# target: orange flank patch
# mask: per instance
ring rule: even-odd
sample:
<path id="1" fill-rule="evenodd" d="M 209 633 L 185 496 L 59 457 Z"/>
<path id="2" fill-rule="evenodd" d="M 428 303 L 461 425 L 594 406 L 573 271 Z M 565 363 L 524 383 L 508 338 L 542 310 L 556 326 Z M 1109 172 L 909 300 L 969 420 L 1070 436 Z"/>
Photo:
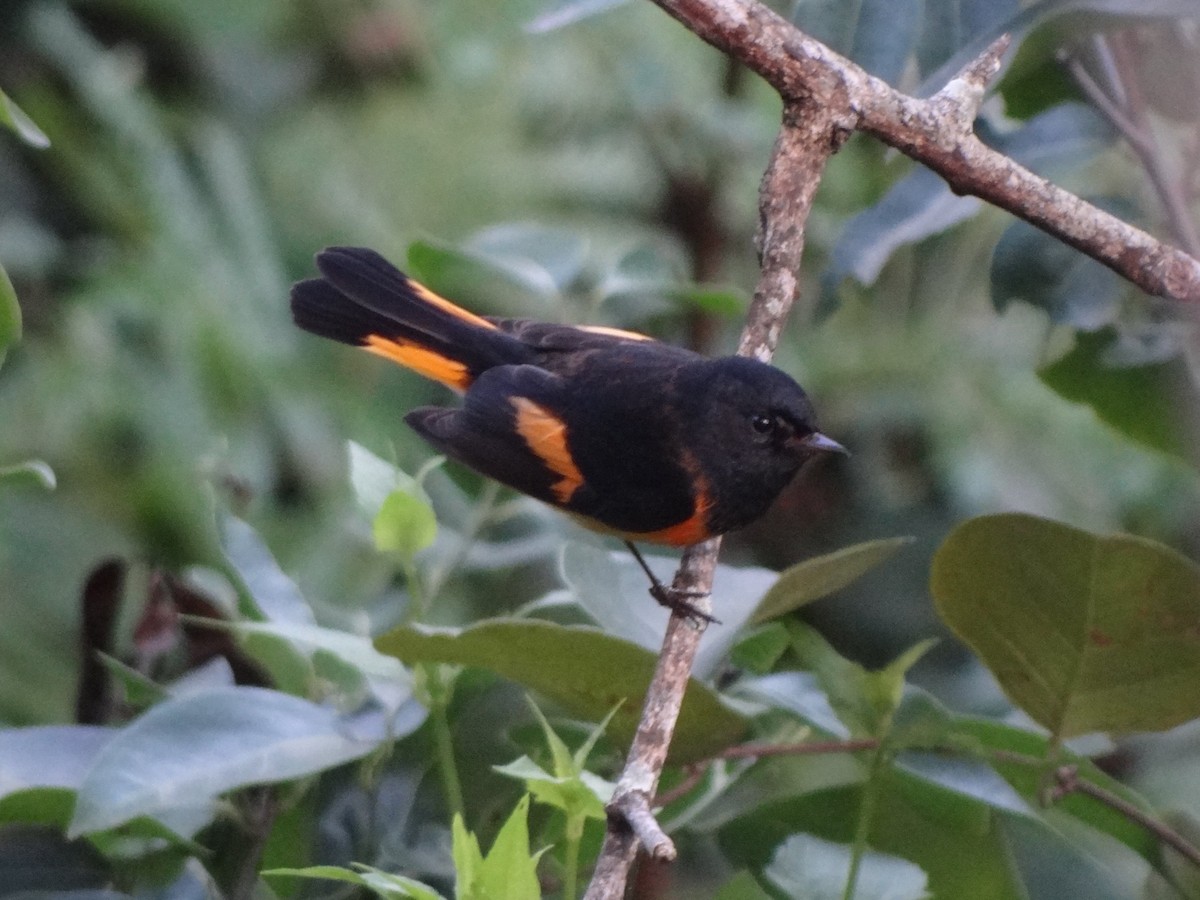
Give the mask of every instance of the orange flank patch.
<path id="1" fill-rule="evenodd" d="M 567 504 L 576 490 L 583 484 L 584 480 L 575 463 L 567 444 L 567 428 L 563 421 L 544 407 L 525 397 L 513 397 L 510 401 L 516 410 L 516 430 L 529 448 L 550 470 L 562 477 L 550 487 L 559 504 Z"/>
<path id="2" fill-rule="evenodd" d="M 492 330 L 498 328 L 495 324 L 458 306 L 437 294 L 418 282 L 409 279 L 408 283 L 414 293 L 423 301 L 472 325 Z"/>
<path id="3" fill-rule="evenodd" d="M 422 375 L 444 384 L 461 393 L 470 386 L 472 378 L 465 364 L 442 355 L 429 349 L 407 341 L 370 334 L 365 337 L 363 345 L 366 350 L 397 363 Z"/>
<path id="4" fill-rule="evenodd" d="M 591 333 L 609 336 L 623 339 L 641 341 L 650 341 L 655 340 L 648 336 L 635 332 L 604 326 L 574 326 L 579 330 Z"/>
<path id="5" fill-rule="evenodd" d="M 685 547 L 705 540 L 710 536 L 706 529 L 707 516 L 705 510 L 694 514 L 686 520 L 676 525 L 653 532 L 631 534 L 629 539 L 680 547 Z"/>
<path id="6" fill-rule="evenodd" d="M 676 547 L 685 547 L 706 540 L 712 536 L 708 530 L 708 508 L 712 501 L 703 494 L 695 512 L 687 519 L 675 525 L 652 532 L 630 534 L 630 540 L 664 544 Z"/>

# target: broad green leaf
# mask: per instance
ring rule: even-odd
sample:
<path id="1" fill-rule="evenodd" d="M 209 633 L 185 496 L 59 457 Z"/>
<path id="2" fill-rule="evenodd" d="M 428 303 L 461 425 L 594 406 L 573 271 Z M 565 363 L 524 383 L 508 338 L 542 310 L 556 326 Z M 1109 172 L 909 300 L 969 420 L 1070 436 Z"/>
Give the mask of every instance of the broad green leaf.
<path id="1" fill-rule="evenodd" d="M 325 651 L 353 665 L 365 674 L 399 683 L 408 683 L 409 675 L 394 657 L 382 654 L 375 650 L 370 638 L 335 629 L 301 623 L 277 622 L 230 622 L 205 620 L 203 624 L 228 630 L 240 635 L 260 634 L 273 636 L 286 640 L 306 652 Z"/>
<path id="2" fill-rule="evenodd" d="M 275 877 L 295 877 L 330 880 L 348 883 L 367 888 L 386 900 L 445 900 L 444 896 L 415 879 L 365 866 L 359 866 L 357 871 L 333 865 L 320 865 L 301 868 L 280 868 L 264 870 L 261 875 Z"/>
<path id="3" fill-rule="evenodd" d="M 563 626 L 547 622 L 523 620 L 490 620 L 460 631 L 412 626 L 398 627 L 375 640 L 376 648 L 407 663 L 438 662 L 488 668 L 562 704 L 574 714 L 596 722 L 621 703 L 611 723 L 621 739 L 628 740 L 634 732 L 656 659 L 652 653 L 593 628 Z M 738 740 L 746 729 L 746 720 L 721 703 L 716 694 L 693 678 L 688 687 L 671 750 L 673 761 L 682 762 L 703 758 Z"/>
<path id="4" fill-rule="evenodd" d="M 976 518 L 956 528 L 939 549 L 933 561 L 931 587 L 940 617 L 982 657 L 1012 701 L 1059 739 L 1096 731 L 1119 733 L 1166 729 L 1200 716 L 1200 639 L 1193 624 L 1200 620 L 1200 567 L 1170 549 L 1149 540 L 1126 535 L 1099 536 L 1066 525 L 1023 514 L 1002 514 Z"/>
<path id="5" fill-rule="evenodd" d="M 529 314 L 531 308 L 548 308 L 560 300 L 565 289 L 580 274 L 587 246 L 577 235 L 566 231 L 522 223 L 504 223 L 481 231 L 462 244 L 452 246 L 420 241 L 409 244 L 408 263 L 425 279 L 456 302 L 460 302 L 478 312 L 505 315 Z"/>
<path id="6" fill-rule="evenodd" d="M 921 38 L 917 51 L 920 72 L 926 73 L 933 71 L 970 40 L 995 24 L 1006 19 L 1019 9 L 1018 0 L 925 0 L 922 17 L 923 21 Z"/>
<path id="7" fill-rule="evenodd" d="M 28 144 L 39 149 L 44 149 L 50 146 L 50 140 L 33 121 L 30 117 L 21 110 L 13 100 L 0 89 L 0 125 L 6 126 L 15 132 Z M 0 338 L 0 347 L 4 343 Z"/>
<path id="8" fill-rule="evenodd" d="M 741 871 L 734 876 L 720 888 L 714 900 L 772 900 L 771 895 L 766 892 L 749 872 Z"/>
<path id="9" fill-rule="evenodd" d="M 974 32 L 975 36 L 934 72 L 926 78 L 916 96 L 927 96 L 941 87 L 1002 34 L 1008 34 L 1018 46 L 1032 30 L 1050 21 L 1066 17 L 1074 17 L 1068 25 L 1076 36 L 1083 34 L 1090 24 L 1112 25 L 1112 19 L 1132 21 L 1160 18 L 1186 17 L 1195 16 L 1195 0 L 1044 0 L 1031 4 L 1012 4 L 1004 0 L 1012 15 L 1001 19 L 989 18 L 987 27 Z"/>
<path id="10" fill-rule="evenodd" d="M 0 466 L 0 481 L 8 479 L 31 479 L 47 490 L 53 490 L 56 486 L 56 477 L 49 465 L 40 460 L 29 460 L 19 464 L 8 466 Z"/>
<path id="11" fill-rule="evenodd" d="M 852 218 L 844 228 L 832 252 L 830 264 L 821 277 L 823 305 L 830 307 L 836 305 L 837 289 L 845 278 L 852 276 L 863 285 L 872 285 L 896 249 L 924 240 L 974 216 L 983 204 L 978 198 L 955 195 L 945 181 L 927 169 L 919 167 L 892 186 L 881 200 Z M 1048 178 L 1064 169 L 1076 170 L 1081 162 L 1111 145 L 1115 135 L 1111 125 L 1097 112 L 1082 104 L 1062 104 L 1035 117 L 1011 132 L 988 128 L 982 118 L 977 125 L 980 137 L 996 149 Z"/>
<path id="12" fill-rule="evenodd" d="M 972 799 L 959 795 L 894 769 L 884 771 L 869 837 L 872 850 L 909 860 L 928 875 L 928 891 L 933 897 L 978 900 L 1027 900 L 1028 896 L 1013 865 L 1008 840 L 998 825 L 998 814 Z M 731 864 L 756 870 L 769 864 L 773 848 L 799 832 L 840 844 L 849 844 L 854 838 L 862 800 L 861 784 L 845 784 L 776 800 L 769 797 L 741 816 L 722 825 L 718 836 Z M 809 895 L 785 892 L 784 896 L 805 897 Z M 817 760 L 803 760 L 810 766 Z"/>
<path id="13" fill-rule="evenodd" d="M 578 603 L 606 632 L 626 639 L 656 653 L 660 647 L 670 613 L 648 595 L 648 580 L 631 555 L 624 550 L 615 552 L 573 540 L 562 548 L 562 574 Z M 709 626 L 704 634 L 692 670 L 694 677 L 708 679 L 724 662 L 729 651 L 759 600 L 777 579 L 777 573 L 763 567 L 736 567 L 720 564 L 716 571 L 713 588 L 713 607 L 720 621 Z M 670 583 L 679 562 L 674 558 L 649 553 L 645 560 L 663 583 Z"/>
<path id="14" fill-rule="evenodd" d="M 989 719 L 966 717 L 955 717 L 947 743 L 964 747 L 963 752 L 974 752 L 993 767 L 1029 804 L 1037 804 L 1044 781 L 1045 766 L 1017 763 L 1019 757 L 1031 760 L 1049 759 L 1051 752 L 1050 741 L 1045 735 Z M 1160 865 L 1162 856 L 1158 839 L 1151 831 L 1107 804 L 1080 792 L 1074 792 L 1057 802 L 1055 807 L 1123 843 L 1153 865 Z M 1094 762 L 1060 748 L 1054 758 L 1059 764 L 1076 766 L 1081 777 L 1149 814 L 1154 812 L 1145 799 L 1096 767 Z M 1005 802 L 998 808 L 1010 808 Z"/>
<path id="15" fill-rule="evenodd" d="M 386 497 L 373 522 L 373 535 L 376 546 L 381 552 L 393 553 L 410 562 L 416 554 L 431 545 L 436 537 L 437 525 L 435 514 L 428 502 L 412 493 L 396 489 Z"/>
<path id="16" fill-rule="evenodd" d="M 65 830 L 72 816 L 76 793 L 74 789 L 45 787 L 18 790 L 0 797 L 0 823 L 16 823 L 47 826 L 61 832 Z M 77 777 L 81 779 L 85 769 L 80 769 Z"/>
<path id="17" fill-rule="evenodd" d="M 1005 813 L 1027 816 L 1038 804 L 1046 766 L 1038 762 L 1049 757 L 1050 743 L 1045 734 L 988 719 L 956 716 L 943 711 L 920 709 L 935 702 L 910 686 L 894 719 L 892 737 L 902 746 L 917 746 L 923 732 L 939 746 L 953 749 L 953 753 L 925 754 L 906 750 L 897 757 L 897 778 L 911 779 L 927 799 L 942 791 Z M 784 672 L 742 682 L 737 691 L 739 697 L 793 712 L 825 736 L 848 739 L 849 733 L 833 713 L 824 692 L 817 690 L 814 677 L 807 673 Z M 1158 841 L 1149 830 L 1105 804 L 1081 793 L 1072 793 L 1054 805 L 1057 809 L 1118 840 L 1156 866 L 1161 858 Z M 751 795 L 725 799 L 730 815 L 746 814 L 764 802 L 786 796 L 800 796 L 813 790 L 813 760 L 807 758 L 793 767 L 778 759 L 764 789 Z M 1145 800 L 1082 757 L 1061 748 L 1056 759 L 1062 764 L 1077 765 L 1081 776 L 1146 812 L 1153 812 Z M 935 719 L 927 726 L 917 721 L 924 716 Z M 849 840 L 849 833 L 833 839 Z"/>
<path id="18" fill-rule="evenodd" d="M 1109 324 L 1117 314 L 1124 291 L 1124 284 L 1115 273 L 1097 261 L 1024 221 L 1016 221 L 1009 226 L 996 244 L 992 259 L 990 277 L 993 304 L 999 313 L 1005 311 L 1012 302 L 1021 300 L 1046 312 L 1052 322 L 1091 331 Z M 1092 202 L 1128 220 L 1131 210 L 1116 210 L 1114 202 L 1102 202 L 1092 197 Z"/>
<path id="19" fill-rule="evenodd" d="M 1184 360 L 1180 357 L 1134 365 L 1116 365 L 1110 358 L 1118 346 L 1119 336 L 1113 327 L 1093 333 L 1077 332 L 1075 346 L 1069 353 L 1037 372 L 1042 381 L 1065 399 L 1090 406 L 1099 418 L 1125 436 L 1150 448 L 1194 463 L 1179 412 L 1180 408 L 1198 408 L 1200 401 Z"/>
<path id="20" fill-rule="evenodd" d="M 0 730 L 0 799 L 13 793 L 34 788 L 79 788 L 85 773 L 104 748 L 118 734 L 114 729 L 81 725 L 52 725 Z"/>
<path id="21" fill-rule="evenodd" d="M 786 614 L 845 587 L 888 558 L 901 547 L 911 542 L 911 538 L 899 537 L 865 542 L 801 562 L 785 570 L 759 603 L 750 619 L 751 623 L 760 623 Z"/>
<path id="22" fill-rule="evenodd" d="M 20 339 L 22 330 L 22 320 L 20 307 L 12 284 L 4 268 L 0 265 L 0 364 L 3 363 L 8 347 Z M 0 98 L 4 97 L 0 92 Z"/>
<path id="23" fill-rule="evenodd" d="M 259 613 L 269 621 L 305 624 L 316 624 L 313 612 L 296 585 L 280 568 L 269 549 L 254 529 L 242 520 L 229 516 L 221 524 L 221 545 L 226 558 L 241 581 Z"/>
<path id="24" fill-rule="evenodd" d="M 764 675 L 773 670 L 790 646 L 790 640 L 786 628 L 779 623 L 773 622 L 755 629 L 748 634 L 733 647 L 730 658 L 734 665 L 755 675 Z"/>
<path id="25" fill-rule="evenodd" d="M 876 76 L 891 83 L 897 82 L 917 44 L 922 17 L 922 0 L 857 0 L 849 10 L 843 0 L 807 0 L 794 4 L 792 19 L 799 28 L 851 59 Z"/>
<path id="26" fill-rule="evenodd" d="M 80 787 L 76 809 L 69 833 L 74 836 L 110 828 L 141 816 L 155 816 L 176 809 L 207 811 L 221 793 L 247 785 L 278 782 L 309 775 L 364 756 L 373 751 L 387 735 L 382 725 L 371 730 L 349 722 L 333 710 L 279 692 L 249 687 L 231 687 L 160 702 L 120 731 L 102 748 Z"/>
<path id="27" fill-rule="evenodd" d="M 802 897 L 806 900 L 842 900 L 851 862 L 851 847 L 805 834 L 791 836 L 779 846 L 764 872 L 766 878 L 791 897 Z M 929 896 L 927 888 L 928 878 L 919 866 L 898 857 L 868 851 L 863 857 L 854 895 L 857 900 L 923 900 Z"/>
<path id="28" fill-rule="evenodd" d="M 561 294 L 577 279 L 583 270 L 587 254 L 587 241 L 576 232 L 527 222 L 507 222 L 488 227 L 474 234 L 465 242 L 464 249 L 515 273 L 522 273 L 531 280 L 528 286 L 534 289 Z M 532 276 L 535 267 L 545 275 Z"/>

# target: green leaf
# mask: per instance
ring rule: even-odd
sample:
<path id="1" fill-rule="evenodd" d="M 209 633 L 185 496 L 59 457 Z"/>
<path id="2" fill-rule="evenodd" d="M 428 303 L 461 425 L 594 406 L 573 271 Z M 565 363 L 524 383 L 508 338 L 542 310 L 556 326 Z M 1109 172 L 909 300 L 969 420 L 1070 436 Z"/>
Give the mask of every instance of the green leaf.
<path id="1" fill-rule="evenodd" d="M 276 877 L 284 876 L 331 880 L 353 884 L 367 888 L 386 900 L 445 900 L 444 896 L 414 879 L 362 865 L 358 866 L 359 871 L 331 865 L 321 865 L 302 868 L 280 868 L 264 870 L 261 875 Z"/>
<path id="2" fill-rule="evenodd" d="M 536 871 L 541 852 L 534 854 L 530 852 L 528 828 L 528 812 L 530 800 L 527 794 L 519 802 L 500 830 L 481 864 L 478 877 L 479 893 L 471 895 L 479 900 L 539 900 L 541 893 Z"/>
<path id="3" fill-rule="evenodd" d="M 478 896 L 478 886 L 481 876 L 483 857 L 477 838 L 467 830 L 461 814 L 455 813 L 452 824 L 452 856 L 456 877 L 456 900 L 465 900 Z"/>
<path id="4" fill-rule="evenodd" d="M 1200 407 L 1200 397 L 1181 357 L 1135 365 L 1117 365 L 1110 359 L 1118 348 L 1119 336 L 1114 328 L 1106 328 L 1094 333 L 1077 332 L 1075 348 L 1058 360 L 1039 370 L 1038 375 L 1045 384 L 1065 399 L 1090 406 L 1101 420 L 1127 437 L 1150 448 L 1182 459 L 1194 465 L 1195 459 L 1183 428 L 1179 409 Z"/>
<path id="5" fill-rule="evenodd" d="M 751 618 L 751 623 L 760 623 L 790 613 L 813 601 L 841 589 L 884 561 L 912 539 L 906 536 L 865 542 L 804 561 L 785 570 L 759 603 Z"/>
<path id="6" fill-rule="evenodd" d="M 506 766 L 494 767 L 497 772 L 524 780 L 528 791 L 538 800 L 563 810 L 569 818 L 578 817 L 605 818 L 604 806 L 612 797 L 613 785 L 586 771 L 587 758 L 619 707 L 614 707 L 603 720 L 594 727 L 574 754 L 552 727 L 537 705 L 527 698 L 529 704 L 540 725 L 553 762 L 554 774 L 546 772 L 525 756 Z"/>
<path id="7" fill-rule="evenodd" d="M 269 621 L 308 624 L 316 624 L 313 612 L 293 580 L 283 572 L 260 536 L 248 523 L 229 515 L 221 523 L 221 546 L 227 560 L 235 572 L 258 612 Z"/>
<path id="8" fill-rule="evenodd" d="M 707 286 L 698 285 L 694 286 L 676 287 L 667 293 L 676 301 L 696 308 L 708 314 L 729 317 L 734 317 L 745 313 L 747 303 L 743 295 L 732 289 L 723 289 Z"/>
<path id="9" fill-rule="evenodd" d="M 22 320 L 20 307 L 12 284 L 4 268 L 0 265 L 0 364 L 3 363 L 8 347 L 20 339 L 22 330 Z"/>
<path id="10" fill-rule="evenodd" d="M 56 486 L 56 477 L 49 465 L 40 460 L 29 460 L 18 464 L 0 467 L 0 481 L 8 479 L 31 479 L 47 490 L 53 490 Z"/>
<path id="11" fill-rule="evenodd" d="M 611 724 L 622 740 L 631 739 L 656 661 L 653 653 L 594 629 L 523 620 L 489 620 L 460 631 L 413 626 L 399 627 L 376 639 L 376 648 L 411 664 L 422 662 L 440 662 L 488 668 L 564 705 L 572 713 L 593 721 L 600 720 L 619 703 Z M 722 704 L 714 692 L 693 679 L 689 684 L 671 749 L 672 761 L 681 762 L 703 758 L 738 740 L 747 728 L 745 719 Z"/>
<path id="12" fill-rule="evenodd" d="M 50 147 L 50 140 L 33 121 L 29 116 L 22 111 L 13 100 L 0 89 L 0 124 L 8 127 L 16 133 L 28 144 L 39 149 L 44 149 Z"/>
<path id="13" fill-rule="evenodd" d="M 143 710 L 171 696 L 168 689 L 140 671 L 105 653 L 98 653 L 100 661 L 109 675 L 121 689 L 122 703 L 135 710 Z"/>
<path id="14" fill-rule="evenodd" d="M 732 650 L 730 658 L 733 665 L 756 675 L 763 675 L 773 670 L 790 646 L 791 640 L 785 627 L 779 623 L 770 623 L 752 631 L 736 644 Z"/>
<path id="15" fill-rule="evenodd" d="M 607 632 L 635 643 L 654 653 L 660 649 L 669 614 L 666 609 L 649 598 L 647 577 L 627 551 L 613 552 L 593 545 L 571 541 L 562 550 L 562 574 L 580 606 Z M 722 564 L 717 567 L 713 588 L 713 604 L 721 622 L 711 624 L 702 639 L 692 670 L 694 677 L 708 679 L 723 665 L 729 651 L 759 600 L 779 578 L 776 572 L 760 567 L 733 567 Z M 678 564 L 677 558 L 647 553 L 646 562 L 663 583 L 669 583 Z"/>
<path id="16" fill-rule="evenodd" d="M 851 847 L 804 834 L 791 836 L 778 847 L 763 875 L 790 897 L 802 897 L 806 900 L 842 900 L 851 862 Z M 898 857 L 868 851 L 863 857 L 854 894 L 855 900 L 922 900 L 929 897 L 927 876 L 919 866 Z"/>
<path id="17" fill-rule="evenodd" d="M 376 546 L 381 552 L 394 553 L 406 561 L 411 561 L 416 554 L 431 545 L 436 537 L 437 525 L 435 514 L 429 503 L 417 495 L 401 490 L 395 490 L 386 497 L 373 522 L 373 534 Z"/>
<path id="18" fill-rule="evenodd" d="M 956 716 L 947 743 L 979 755 L 1023 797 L 1033 804 L 1038 804 L 1044 784 L 1045 766 L 1036 764 L 1037 760 L 1049 759 L 1051 752 L 1050 741 L 1045 735 L 989 719 Z M 1057 802 L 1054 808 L 1072 816 L 1098 831 L 1109 835 L 1142 856 L 1152 865 L 1161 865 L 1162 856 L 1158 839 L 1150 830 L 1106 803 L 1079 792 L 1073 792 Z M 1153 809 L 1145 799 L 1096 767 L 1090 760 L 1061 747 L 1054 758 L 1059 764 L 1076 766 L 1080 777 L 1119 797 L 1133 807 L 1153 816 Z M 997 808 L 1011 808 L 1002 799 Z"/>
<path id="19" fill-rule="evenodd" d="M 371 753 L 387 735 L 382 723 L 370 730 L 366 724 L 351 726 L 333 710 L 279 692 L 249 687 L 232 687 L 175 698 L 159 704 L 121 730 L 102 748 L 80 787 L 75 814 L 68 834 L 74 836 L 110 828 L 140 816 L 155 816 L 177 809 L 209 811 L 219 794 L 246 785 L 277 782 L 310 775 Z"/>
<path id="20" fill-rule="evenodd" d="M 354 441 L 346 442 L 351 485 L 360 507 L 373 520 L 388 496 L 397 490 L 416 494 L 420 489 L 417 480 L 393 464 L 388 462 Z"/>
<path id="21" fill-rule="evenodd" d="M 114 729 L 81 725 L 52 725 L 0 730 L 0 799 L 16 792 L 39 788 L 60 788 L 77 789 L 81 784 L 85 773 L 106 746 L 118 734 Z"/>
<path id="22" fill-rule="evenodd" d="M 200 619 L 195 621 L 208 627 L 225 629 L 239 635 L 267 635 L 283 639 L 306 653 L 324 651 L 352 665 L 366 675 L 384 679 L 397 684 L 410 684 L 410 676 L 394 657 L 382 654 L 375 650 L 370 638 L 335 629 L 302 623 L 278 622 L 232 622 L 221 620 Z"/>
<path id="23" fill-rule="evenodd" d="M 1118 314 L 1125 285 L 1116 274 L 1099 262 L 1026 222 L 1018 220 L 1009 226 L 996 244 L 992 258 L 990 278 L 993 305 L 1001 314 L 1017 299 L 1044 310 L 1054 324 L 1065 324 L 1090 331 L 1110 324 Z M 1115 208 L 1118 204 L 1105 198 L 1088 198 L 1092 203 L 1126 220 L 1133 218 L 1131 210 Z"/>
<path id="24" fill-rule="evenodd" d="M 715 900 L 772 900 L 771 895 L 766 892 L 748 871 L 740 871 L 722 886 L 716 896 Z"/>
<path id="25" fill-rule="evenodd" d="M 840 0 L 810 0 L 792 6 L 792 20 L 798 27 L 854 61 L 874 75 L 893 84 L 898 80 L 916 47 L 920 34 L 923 3 L 912 0 L 859 0 L 850 9 Z"/>
<path id="26" fill-rule="evenodd" d="M 842 723 L 856 736 L 884 737 L 892 717 L 901 700 L 906 672 L 935 642 L 928 640 L 916 644 L 882 670 L 871 672 L 843 657 L 812 627 L 804 623 L 795 622 L 788 625 L 794 649 L 803 665 L 814 673 L 827 694 L 829 703 Z"/>
<path id="27" fill-rule="evenodd" d="M 1200 620 L 1200 567 L 1168 548 L 1148 540 L 1126 535 L 1101 536 L 1022 513 L 979 517 L 956 528 L 939 549 L 933 561 L 931 588 L 940 617 L 982 657 L 1012 701 L 1060 739 L 1095 731 L 1120 733 L 1166 729 L 1200 716 L 1200 637 L 1194 624 Z"/>
<path id="28" fill-rule="evenodd" d="M 873 850 L 906 859 L 927 873 L 931 895 L 949 900 L 1027 900 L 1028 896 L 1013 863 L 1010 844 L 993 811 L 976 802 L 891 768 L 885 772 L 870 829 L 869 844 Z M 773 849 L 795 834 L 804 833 L 843 845 L 853 841 L 862 801 L 862 784 L 843 784 L 810 791 L 801 796 L 778 798 L 778 789 L 742 816 L 720 826 L 720 842 L 732 865 L 756 870 L 769 864 Z M 808 894 L 783 892 L 783 896 L 808 898 Z M 817 761 L 803 760 L 808 767 Z"/>

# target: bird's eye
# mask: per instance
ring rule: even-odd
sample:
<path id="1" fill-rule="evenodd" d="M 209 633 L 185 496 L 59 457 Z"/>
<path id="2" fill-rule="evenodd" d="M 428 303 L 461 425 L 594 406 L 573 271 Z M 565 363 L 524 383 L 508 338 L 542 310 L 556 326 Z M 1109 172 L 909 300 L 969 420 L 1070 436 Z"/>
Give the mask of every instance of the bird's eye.
<path id="1" fill-rule="evenodd" d="M 754 431 L 761 435 L 769 434 L 773 430 L 775 423 L 775 419 L 770 416 L 762 414 L 756 414 L 751 420 L 751 425 Z"/>

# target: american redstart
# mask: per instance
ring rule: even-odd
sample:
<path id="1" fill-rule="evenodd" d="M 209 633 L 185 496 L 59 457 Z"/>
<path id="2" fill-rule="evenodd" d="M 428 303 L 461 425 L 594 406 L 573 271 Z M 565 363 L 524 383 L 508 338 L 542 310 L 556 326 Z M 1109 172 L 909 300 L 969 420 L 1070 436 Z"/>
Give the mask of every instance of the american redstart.
<path id="1" fill-rule="evenodd" d="M 821 452 L 845 452 L 843 447 L 817 430 L 811 405 L 803 389 L 784 372 L 753 359 L 732 356 L 713 359 L 632 332 L 601 326 L 573 326 L 476 315 L 444 299 L 402 273 L 371 249 L 338 247 L 320 251 L 315 260 L 322 277 L 297 282 L 290 293 L 294 322 L 308 332 L 369 350 L 450 387 L 465 396 L 461 408 L 421 407 L 406 414 L 405 421 L 438 450 L 484 475 L 564 511 L 588 527 L 622 537 L 645 567 L 631 540 L 685 546 L 745 526 L 763 514 L 805 461 Z M 651 574 L 659 602 L 678 606 Z"/>

